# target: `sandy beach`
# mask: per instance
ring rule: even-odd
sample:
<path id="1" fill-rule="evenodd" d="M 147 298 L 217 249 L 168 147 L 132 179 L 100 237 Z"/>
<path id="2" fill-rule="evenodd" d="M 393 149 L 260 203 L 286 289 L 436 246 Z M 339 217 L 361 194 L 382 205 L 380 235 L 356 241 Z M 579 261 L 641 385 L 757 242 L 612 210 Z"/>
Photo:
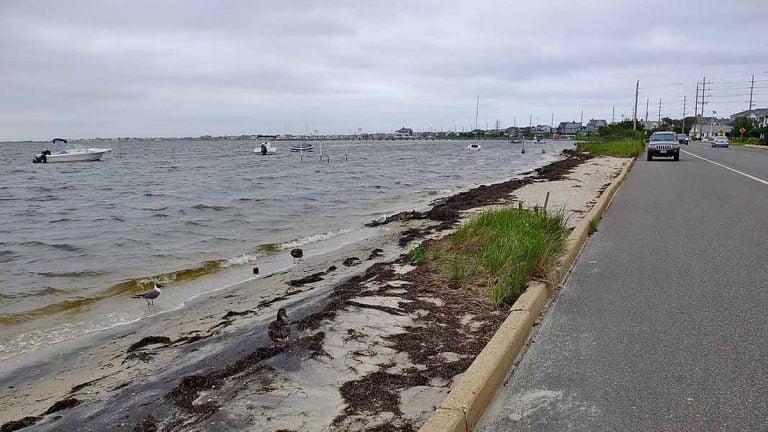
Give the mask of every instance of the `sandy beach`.
<path id="1" fill-rule="evenodd" d="M 303 264 L 275 274 L 198 297 L 183 308 L 19 356 L 0 375 L 1 431 L 24 429 L 97 431 L 112 430 L 157 431 L 241 430 L 288 431 L 417 431 L 506 317 L 506 309 L 492 306 L 483 291 L 449 288 L 428 264 L 411 262 L 406 253 L 422 241 L 438 241 L 476 211 L 502 205 L 542 206 L 549 192 L 548 209 L 563 209 L 573 227 L 629 160 L 567 153 L 558 161 L 509 181 L 475 188 L 435 202 L 427 211 L 403 212 L 388 218 L 376 235 L 325 254 L 309 257 Z M 286 308 L 292 329 L 290 343 L 274 347 L 265 332 L 280 308 Z M 276 258 L 292 259 L 284 250 Z"/>

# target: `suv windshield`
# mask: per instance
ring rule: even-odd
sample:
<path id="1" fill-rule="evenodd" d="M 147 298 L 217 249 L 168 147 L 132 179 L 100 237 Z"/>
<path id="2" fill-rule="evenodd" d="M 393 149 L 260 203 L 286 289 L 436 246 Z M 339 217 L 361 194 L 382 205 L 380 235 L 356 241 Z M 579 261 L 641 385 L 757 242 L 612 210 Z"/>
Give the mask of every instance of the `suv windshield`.
<path id="1" fill-rule="evenodd" d="M 653 134 L 650 139 L 652 141 L 677 141 L 677 139 L 676 135 L 672 134 Z"/>

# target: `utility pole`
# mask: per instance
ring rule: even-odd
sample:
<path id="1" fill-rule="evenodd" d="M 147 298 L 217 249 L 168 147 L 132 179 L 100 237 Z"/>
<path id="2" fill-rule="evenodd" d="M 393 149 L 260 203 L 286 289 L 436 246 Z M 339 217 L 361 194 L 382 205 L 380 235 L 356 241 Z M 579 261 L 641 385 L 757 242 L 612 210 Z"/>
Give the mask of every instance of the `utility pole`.
<path id="1" fill-rule="evenodd" d="M 659 126 L 661 125 L 661 121 L 662 105 L 662 100 L 660 97 L 659 104 L 658 118 Z"/>
<path id="2" fill-rule="evenodd" d="M 554 113 L 552 113 L 551 118 L 551 129 L 555 128 L 554 127 Z"/>
<path id="3" fill-rule="evenodd" d="M 479 129 L 478 128 L 478 122 L 479 104 L 479 95 L 477 96 L 476 107 L 476 113 L 475 126 L 475 130 Z"/>
<path id="4" fill-rule="evenodd" d="M 696 86 L 695 101 L 694 123 L 692 127 L 693 135 L 694 139 L 696 136 L 696 126 L 698 123 L 698 105 L 699 89 L 698 82 Z"/>
<path id="5" fill-rule="evenodd" d="M 705 93 L 706 79 L 707 78 L 703 77 L 702 85 L 701 104 L 701 108 L 700 115 L 702 115 L 702 122 L 704 121 L 705 99 Z M 703 122 L 700 128 L 700 135 L 703 139 Z"/>
<path id="6" fill-rule="evenodd" d="M 753 73 L 751 80 L 750 93 L 749 105 L 749 109 L 751 112 L 753 105 L 753 100 L 754 80 L 754 75 Z"/>
<path id="7" fill-rule="evenodd" d="M 685 123 L 686 103 L 686 96 L 684 95 L 683 105 L 682 122 L 681 133 L 685 134 Z"/>
<path id="8" fill-rule="evenodd" d="M 649 110 L 649 98 L 647 98 L 646 103 L 646 107 L 645 122 L 649 121 L 648 120 Z"/>
<path id="9" fill-rule="evenodd" d="M 705 107 L 705 91 L 706 83 L 706 79 L 704 76 L 702 83 L 702 87 L 701 106 L 702 106 L 701 113 L 702 117 L 704 115 Z"/>
<path id="10" fill-rule="evenodd" d="M 633 115 L 633 130 L 637 130 L 637 106 L 639 90 L 639 80 L 637 80 L 635 97 Z"/>
<path id="11" fill-rule="evenodd" d="M 581 111 L 580 122 L 580 126 L 583 126 L 583 108 Z"/>
<path id="12" fill-rule="evenodd" d="M 612 119 L 611 123 L 615 123 L 615 106 L 613 106 L 612 109 Z"/>

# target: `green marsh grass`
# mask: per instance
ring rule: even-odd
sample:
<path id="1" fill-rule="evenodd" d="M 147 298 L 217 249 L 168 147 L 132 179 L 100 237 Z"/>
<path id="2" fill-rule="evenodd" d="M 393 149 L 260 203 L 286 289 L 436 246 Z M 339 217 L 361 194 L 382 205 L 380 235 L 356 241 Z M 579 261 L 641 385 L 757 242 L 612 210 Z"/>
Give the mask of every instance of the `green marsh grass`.
<path id="1" fill-rule="evenodd" d="M 577 146 L 577 151 L 587 152 L 593 155 L 600 156 L 629 157 L 635 157 L 641 154 L 644 150 L 644 144 L 642 139 L 632 138 L 619 139 L 604 141 L 580 142 Z"/>
<path id="2" fill-rule="evenodd" d="M 536 212 L 525 209 L 509 208 L 484 212 L 476 216 L 450 236 L 449 245 L 445 249 L 431 253 L 431 257 L 441 271 L 454 283 L 460 285 L 476 285 L 489 286 L 490 301 L 496 305 L 511 304 L 522 292 L 528 279 L 532 277 L 545 277 L 548 271 L 555 266 L 562 253 L 569 233 L 564 212 Z"/>

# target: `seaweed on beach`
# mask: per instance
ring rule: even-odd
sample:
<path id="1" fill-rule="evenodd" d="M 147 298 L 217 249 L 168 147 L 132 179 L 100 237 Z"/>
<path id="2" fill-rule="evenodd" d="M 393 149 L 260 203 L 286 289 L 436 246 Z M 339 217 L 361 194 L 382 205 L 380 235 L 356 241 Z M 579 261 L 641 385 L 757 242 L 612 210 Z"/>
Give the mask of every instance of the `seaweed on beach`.
<path id="1" fill-rule="evenodd" d="M 158 421 L 150 414 L 137 423 L 132 430 L 132 432 L 157 432 L 159 429 L 158 425 Z"/>
<path id="2" fill-rule="evenodd" d="M 127 352 L 130 353 L 141 348 L 151 345 L 159 344 L 166 345 L 170 345 L 172 342 L 170 338 L 165 336 L 149 336 L 143 338 L 139 341 L 135 343 L 128 347 Z"/>
<path id="3" fill-rule="evenodd" d="M 346 267 L 348 267 L 355 266 L 360 264 L 360 259 L 357 257 L 349 257 L 344 260 L 342 264 Z"/>
<path id="4" fill-rule="evenodd" d="M 43 417 L 37 416 L 28 416 L 21 419 L 7 422 L 0 426 L 0 432 L 11 432 L 19 430 L 35 424 Z"/>

